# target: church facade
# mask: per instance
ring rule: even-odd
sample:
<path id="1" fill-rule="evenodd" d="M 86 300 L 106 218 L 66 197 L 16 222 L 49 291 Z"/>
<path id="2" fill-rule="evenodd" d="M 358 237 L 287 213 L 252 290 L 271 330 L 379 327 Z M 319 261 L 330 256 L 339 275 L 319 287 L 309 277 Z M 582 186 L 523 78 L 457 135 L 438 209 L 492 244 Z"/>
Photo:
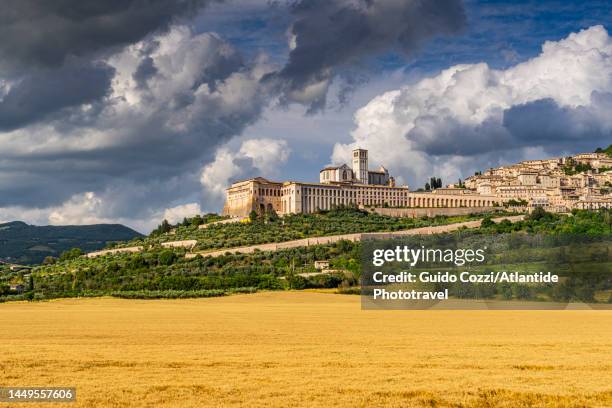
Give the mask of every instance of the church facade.
<path id="1" fill-rule="evenodd" d="M 411 192 L 407 186 L 395 186 L 395 180 L 383 166 L 373 171 L 368 169 L 368 151 L 363 149 L 355 149 L 352 153 L 352 167 L 346 165 L 327 167 L 320 171 L 318 183 L 297 182 L 293 181 L 277 182 L 258 177 L 233 183 L 226 191 L 226 201 L 222 214 L 234 217 L 247 217 L 251 211 L 262 212 L 273 210 L 280 215 L 300 213 L 312 213 L 321 210 L 328 210 L 341 205 L 405 207 L 480 207 L 497 205 L 502 201 L 496 197 L 476 194 L 460 189 L 451 192 L 437 191 L 425 193 Z"/>
<path id="2" fill-rule="evenodd" d="M 366 185 L 379 185 L 395 187 L 395 182 L 394 178 L 390 176 L 388 170 L 382 166 L 377 170 L 368 170 L 368 151 L 364 149 L 355 149 L 352 153 L 352 168 L 345 164 L 338 166 L 326 167 L 320 171 L 320 183 L 328 184 L 335 183 L 354 183 Z"/>

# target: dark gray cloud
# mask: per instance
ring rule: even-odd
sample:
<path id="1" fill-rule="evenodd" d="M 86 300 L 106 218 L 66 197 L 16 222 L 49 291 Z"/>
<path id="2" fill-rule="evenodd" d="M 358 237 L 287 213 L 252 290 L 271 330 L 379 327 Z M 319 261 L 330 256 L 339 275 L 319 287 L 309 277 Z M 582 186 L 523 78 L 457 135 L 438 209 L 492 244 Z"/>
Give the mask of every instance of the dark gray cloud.
<path id="1" fill-rule="evenodd" d="M 441 0 L 431 1 L 409 0 L 300 0 L 293 5 L 292 12 L 295 18 L 290 30 L 295 46 L 290 52 L 289 59 L 284 68 L 272 77 L 280 83 L 287 100 L 310 103 L 313 111 L 325 105 L 326 89 L 322 84 L 334 77 L 338 69 L 364 62 L 367 58 L 388 52 L 397 52 L 410 56 L 427 40 L 439 35 L 447 35 L 456 33 L 461 30 L 465 23 L 465 14 L 461 0 Z M 321 84 L 320 88 L 312 89 L 315 84 Z"/>
<path id="2" fill-rule="evenodd" d="M 16 83 L 10 89 L 0 102 L 0 130 L 5 131 L 14 129 L 43 119 L 68 107 L 94 102 L 106 96 L 109 90 L 114 69 L 103 63 L 75 63 L 59 69 L 40 69 L 25 75 Z"/>
<path id="3" fill-rule="evenodd" d="M 66 118 L 73 114 L 67 109 L 97 102 L 109 94 L 113 70 L 101 60 L 122 46 L 136 42 L 151 33 L 166 30 L 177 17 L 192 15 L 211 0 L 107 0 L 103 1 L 81 0 L 6 0 L 0 8 L 0 79 L 8 80 L 10 84 L 9 90 L 0 103 L 0 130 L 10 130 L 49 118 L 58 117 L 59 112 L 64 112 Z M 145 59 L 134 76 L 137 81 L 145 81 L 153 68 L 150 61 Z"/>
<path id="4" fill-rule="evenodd" d="M 0 9 L 0 72 L 10 72 L 34 66 L 57 67 L 63 65 L 67 57 L 92 55 L 110 47 L 120 46 L 137 42 L 150 33 L 167 28 L 175 18 L 192 15 L 207 3 L 215 0 L 22 0 L 4 0 Z"/>
<path id="5" fill-rule="evenodd" d="M 457 155 L 477 155 L 493 151 L 498 151 L 516 147 L 514 138 L 497 120 L 490 118 L 477 125 L 468 124 L 451 117 L 447 117 L 442 120 L 436 116 L 426 115 L 415 120 L 415 127 L 408 132 L 406 137 L 412 141 L 414 149 L 434 156 Z"/>
<path id="6" fill-rule="evenodd" d="M 155 68 L 153 59 L 149 56 L 148 56 L 142 60 L 137 69 L 132 76 L 139 86 L 146 86 L 146 81 L 157 73 L 157 69 Z"/>
<path id="7" fill-rule="evenodd" d="M 513 106 L 503 111 L 502 119 L 490 118 L 477 125 L 463 123 L 452 118 L 447 118 L 443 121 L 433 116 L 423 116 L 415 121 L 415 127 L 406 135 L 413 143 L 414 149 L 435 156 L 457 155 L 462 156 L 475 156 L 494 152 L 531 147 L 540 147 L 552 154 L 560 154 L 567 151 L 592 151 L 594 146 L 607 145 L 606 140 L 612 140 L 612 120 L 608 119 L 606 112 L 612 111 L 612 94 L 594 92 L 589 105 L 576 107 L 560 106 L 552 99 L 546 98 L 523 104 Z"/>
<path id="8" fill-rule="evenodd" d="M 561 107 L 553 99 L 542 99 L 529 103 L 515 106 L 504 112 L 503 125 L 512 136 L 515 143 L 521 146 L 540 145 L 559 152 L 566 151 L 592 151 L 594 146 L 609 144 L 612 139 L 612 122 L 609 117 L 609 112 L 612 112 L 612 93 L 594 92 L 591 96 L 591 102 L 590 106 Z"/>

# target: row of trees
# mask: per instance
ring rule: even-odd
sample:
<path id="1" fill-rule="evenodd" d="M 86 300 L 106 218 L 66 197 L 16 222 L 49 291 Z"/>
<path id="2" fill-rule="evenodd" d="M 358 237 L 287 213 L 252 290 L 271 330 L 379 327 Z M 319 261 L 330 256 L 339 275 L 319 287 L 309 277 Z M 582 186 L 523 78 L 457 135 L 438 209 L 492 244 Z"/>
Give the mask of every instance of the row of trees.
<path id="1" fill-rule="evenodd" d="M 434 190 L 438 188 L 442 188 L 442 182 L 441 178 L 431 177 L 429 181 L 425 185 L 425 190 L 427 191 Z"/>
<path id="2" fill-rule="evenodd" d="M 612 210 L 603 208 L 597 211 L 579 210 L 572 210 L 572 216 L 551 213 L 546 211 L 540 207 L 536 207 L 532 213 L 526 216 L 524 220 L 512 223 L 506 219 L 498 223 L 493 222 L 489 215 L 482 220 L 481 228 L 483 232 L 507 233 L 521 231 L 536 233 L 577 234 L 582 234 L 599 235 L 612 233 Z"/>
<path id="3" fill-rule="evenodd" d="M 228 217 L 221 216 L 217 214 L 211 213 L 207 213 L 209 214 L 199 215 L 189 218 L 185 217 L 183 221 L 176 224 L 170 224 L 165 218 L 160 225 L 151 232 L 150 236 L 153 237 L 165 234 L 171 231 L 176 228 L 181 227 L 192 227 L 196 228 L 201 225 L 224 219 Z"/>

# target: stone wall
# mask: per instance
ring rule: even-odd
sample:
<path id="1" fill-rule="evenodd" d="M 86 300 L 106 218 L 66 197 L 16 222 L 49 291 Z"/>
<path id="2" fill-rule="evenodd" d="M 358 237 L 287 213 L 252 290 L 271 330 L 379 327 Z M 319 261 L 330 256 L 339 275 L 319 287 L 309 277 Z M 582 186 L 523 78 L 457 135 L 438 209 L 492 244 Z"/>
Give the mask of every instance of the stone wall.
<path id="1" fill-rule="evenodd" d="M 492 207 L 471 207 L 449 208 L 379 208 L 367 209 L 368 211 L 383 215 L 395 217 L 403 217 L 416 218 L 442 216 L 457 216 L 490 212 L 500 210 L 500 207 Z"/>
<path id="2" fill-rule="evenodd" d="M 90 258 L 94 258 L 100 256 L 110 255 L 122 253 L 137 253 L 142 252 L 143 248 L 142 246 L 138 246 L 134 247 L 127 247 L 104 250 L 87 253 L 86 257 Z"/>
<path id="3" fill-rule="evenodd" d="M 177 241 L 165 242 L 161 244 L 162 247 L 167 248 L 192 248 L 196 246 L 197 244 L 197 240 L 183 240 L 181 241 Z"/>

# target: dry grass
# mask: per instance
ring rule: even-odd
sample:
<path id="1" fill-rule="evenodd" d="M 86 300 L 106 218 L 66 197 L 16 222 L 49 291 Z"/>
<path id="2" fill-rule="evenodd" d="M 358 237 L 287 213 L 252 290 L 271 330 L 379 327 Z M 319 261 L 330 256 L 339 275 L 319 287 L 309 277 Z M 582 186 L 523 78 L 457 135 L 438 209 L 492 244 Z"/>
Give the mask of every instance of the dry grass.
<path id="1" fill-rule="evenodd" d="M 361 311 L 358 296 L 297 292 L 280 292 L 207 299 L 148 301 L 105 299 L 62 300 L 44 303 L 13 303 L 0 305 L 0 375 L 3 386 L 77 386 L 78 403 L 65 406 L 94 407 L 157 407 L 161 406 L 190 407 L 234 405 L 255 406 L 427 406 L 456 407 L 484 406 L 519 407 L 543 406 L 568 407 L 612 406 L 612 311 Z"/>

